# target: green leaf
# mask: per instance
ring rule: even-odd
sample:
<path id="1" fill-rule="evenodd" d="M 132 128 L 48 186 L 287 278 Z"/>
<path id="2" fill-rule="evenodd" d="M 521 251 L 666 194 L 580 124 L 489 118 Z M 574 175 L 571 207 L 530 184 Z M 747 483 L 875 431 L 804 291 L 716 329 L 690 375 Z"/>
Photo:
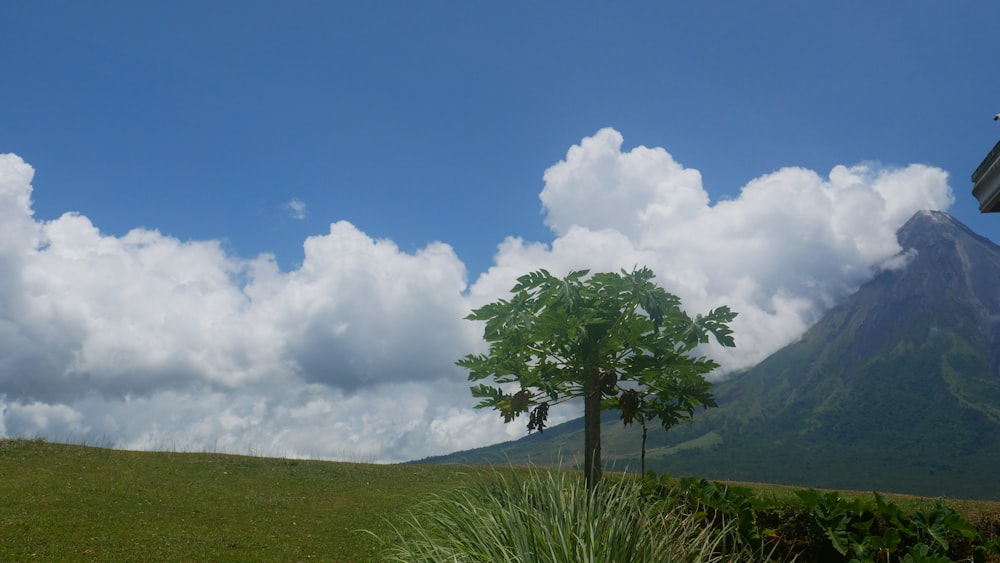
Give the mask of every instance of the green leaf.
<path id="1" fill-rule="evenodd" d="M 942 549 L 947 550 L 949 546 L 946 513 L 942 506 L 940 504 L 928 513 L 917 511 L 914 514 L 913 523 L 923 532 L 930 536 Z"/>
<path id="2" fill-rule="evenodd" d="M 619 386 L 608 384 L 602 392 L 617 396 L 621 389 L 633 389 L 643 397 L 643 401 L 622 403 L 613 399 L 602 402 L 602 408 L 628 408 L 627 419 L 650 420 L 657 417 L 665 428 L 691 419 L 697 409 L 717 406 L 704 376 L 719 366 L 714 360 L 688 355 L 697 346 L 713 337 L 725 347 L 735 344 L 728 324 L 736 315 L 726 306 L 692 318 L 681 307 L 681 300 L 655 284 L 652 270 L 638 267 L 629 272 L 591 274 L 589 270 L 576 270 L 560 279 L 542 269 L 519 276 L 510 297 L 478 307 L 465 318 L 483 324 L 483 339 L 490 345 L 486 354 L 464 356 L 455 363 L 468 371 L 469 381 L 491 380 L 505 388 L 516 385 L 519 394 L 507 395 L 498 388 L 483 384 L 472 388 L 473 396 L 481 400 L 476 407 L 497 409 L 508 422 L 542 399 L 553 405 L 574 397 L 582 397 L 590 393 L 594 371 L 617 373 Z"/>
<path id="3" fill-rule="evenodd" d="M 825 517 L 817 519 L 824 534 L 830 541 L 833 548 L 842 555 L 846 555 L 850 544 L 846 527 L 848 519 L 847 514 L 832 514 Z"/>
<path id="4" fill-rule="evenodd" d="M 901 541 L 901 537 L 898 530 L 894 527 L 890 527 L 880 536 L 869 536 L 866 540 L 869 546 L 873 549 L 890 553 L 895 552 L 898 548 Z"/>

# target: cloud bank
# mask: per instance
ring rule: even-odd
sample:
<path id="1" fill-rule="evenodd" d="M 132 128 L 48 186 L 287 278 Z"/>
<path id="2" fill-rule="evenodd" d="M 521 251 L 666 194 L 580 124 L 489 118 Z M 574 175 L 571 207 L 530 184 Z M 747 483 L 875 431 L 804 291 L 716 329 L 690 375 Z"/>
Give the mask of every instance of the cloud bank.
<path id="1" fill-rule="evenodd" d="M 649 265 L 692 314 L 725 304 L 741 313 L 735 324 L 736 350 L 707 349 L 729 369 L 748 367 L 796 338 L 827 309 L 882 268 L 901 264 L 895 230 L 920 209 L 945 210 L 953 198 L 943 170 L 921 165 L 890 169 L 873 164 L 834 167 L 825 178 L 810 170 L 786 168 L 750 181 L 735 199 L 712 203 L 697 170 L 684 168 L 663 149 L 638 147 L 623 152 L 620 133 L 606 128 L 569 149 L 565 158 L 545 171 L 541 199 L 554 239 L 551 245 L 509 237 L 498 245 L 493 266 L 470 285 L 463 263 L 446 243 L 433 243 L 413 253 L 402 252 L 391 240 L 374 240 L 344 220 L 331 224 L 327 233 L 306 238 L 301 267 L 282 272 L 271 255 L 244 258 L 228 255 L 217 241 L 183 241 L 141 228 L 119 237 L 105 235 L 85 217 L 71 212 L 51 221 L 35 220 L 31 205 L 33 169 L 14 154 L 0 155 L 0 434 L 99 443 L 122 448 L 249 451 L 270 455 L 370 461 L 402 461 L 519 437 L 523 424 L 504 425 L 495 413 L 475 411 L 464 374 L 452 362 L 480 347 L 481 328 L 462 319 L 471 308 L 505 295 L 517 276 L 542 266 L 558 274 L 577 268 L 604 270 Z M 577 415 L 565 408 L 554 422 Z"/>

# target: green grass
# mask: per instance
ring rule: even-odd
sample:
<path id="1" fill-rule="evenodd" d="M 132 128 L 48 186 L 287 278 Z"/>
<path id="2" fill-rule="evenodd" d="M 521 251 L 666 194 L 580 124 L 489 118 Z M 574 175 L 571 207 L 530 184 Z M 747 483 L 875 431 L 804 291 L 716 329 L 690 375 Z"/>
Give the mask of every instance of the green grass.
<path id="1" fill-rule="evenodd" d="M 634 480 L 605 481 L 593 491 L 587 491 L 579 473 L 540 470 L 527 475 L 498 474 L 494 482 L 434 495 L 417 506 L 391 539 L 387 560 L 401 562 L 424 561 L 503 562 L 516 563 L 609 562 L 614 561 L 643 562 L 712 563 L 726 560 L 720 551 L 728 526 L 718 530 L 706 526 L 703 513 L 687 507 L 675 507 L 666 512 L 661 502 L 646 499 L 639 494 L 639 484 Z"/>
<path id="2" fill-rule="evenodd" d="M 38 440 L 1 440 L 0 445 L 0 561 L 249 561 L 374 561 L 379 543 L 362 529 L 382 535 L 391 533 L 391 523 L 424 494 L 474 483 L 491 471 L 464 467 L 381 465 L 274 459 L 232 455 L 126 451 L 49 443 Z"/>
<path id="3" fill-rule="evenodd" d="M 497 471 L 490 468 L 438 465 L 381 465 L 280 459 L 207 453 L 135 452 L 50 443 L 40 440 L 0 440 L 0 561 L 371 561 L 380 559 L 380 539 L 394 540 L 417 509 L 425 509 L 437 499 L 452 499 L 497 483 Z M 951 501 L 947 502 L 983 531 L 1000 529 L 1000 503 Z M 794 504 L 791 488 L 768 485 L 751 485 L 756 494 Z M 920 506 L 928 499 L 890 495 L 901 507 Z"/>

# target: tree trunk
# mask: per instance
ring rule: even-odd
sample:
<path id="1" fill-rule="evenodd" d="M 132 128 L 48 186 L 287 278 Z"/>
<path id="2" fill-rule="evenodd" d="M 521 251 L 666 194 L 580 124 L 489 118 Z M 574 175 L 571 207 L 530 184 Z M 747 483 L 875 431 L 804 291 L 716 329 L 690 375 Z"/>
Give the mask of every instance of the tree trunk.
<path id="1" fill-rule="evenodd" d="M 585 396 L 585 452 L 584 469 L 587 489 L 592 490 L 602 478 L 601 445 L 601 393 L 600 370 L 592 368 L 590 385 Z"/>
<path id="2" fill-rule="evenodd" d="M 642 427 L 642 436 L 641 459 L 641 474 L 643 479 L 645 479 L 645 464 L 646 450 L 647 428 L 643 420 Z"/>

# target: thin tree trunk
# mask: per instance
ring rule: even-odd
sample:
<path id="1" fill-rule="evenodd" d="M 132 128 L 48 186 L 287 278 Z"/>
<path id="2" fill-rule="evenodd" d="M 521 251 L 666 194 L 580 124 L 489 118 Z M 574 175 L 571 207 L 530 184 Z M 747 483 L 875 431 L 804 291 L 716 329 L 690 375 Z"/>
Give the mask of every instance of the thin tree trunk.
<path id="1" fill-rule="evenodd" d="M 641 474 L 644 480 L 645 476 L 645 465 L 646 449 L 647 427 L 643 421 L 642 443 L 641 454 Z"/>
<path id="2" fill-rule="evenodd" d="M 594 489 L 602 477 L 601 446 L 601 392 L 600 371 L 596 368 L 591 370 L 591 379 L 589 388 L 585 398 L 585 454 L 584 467 L 587 489 Z"/>

